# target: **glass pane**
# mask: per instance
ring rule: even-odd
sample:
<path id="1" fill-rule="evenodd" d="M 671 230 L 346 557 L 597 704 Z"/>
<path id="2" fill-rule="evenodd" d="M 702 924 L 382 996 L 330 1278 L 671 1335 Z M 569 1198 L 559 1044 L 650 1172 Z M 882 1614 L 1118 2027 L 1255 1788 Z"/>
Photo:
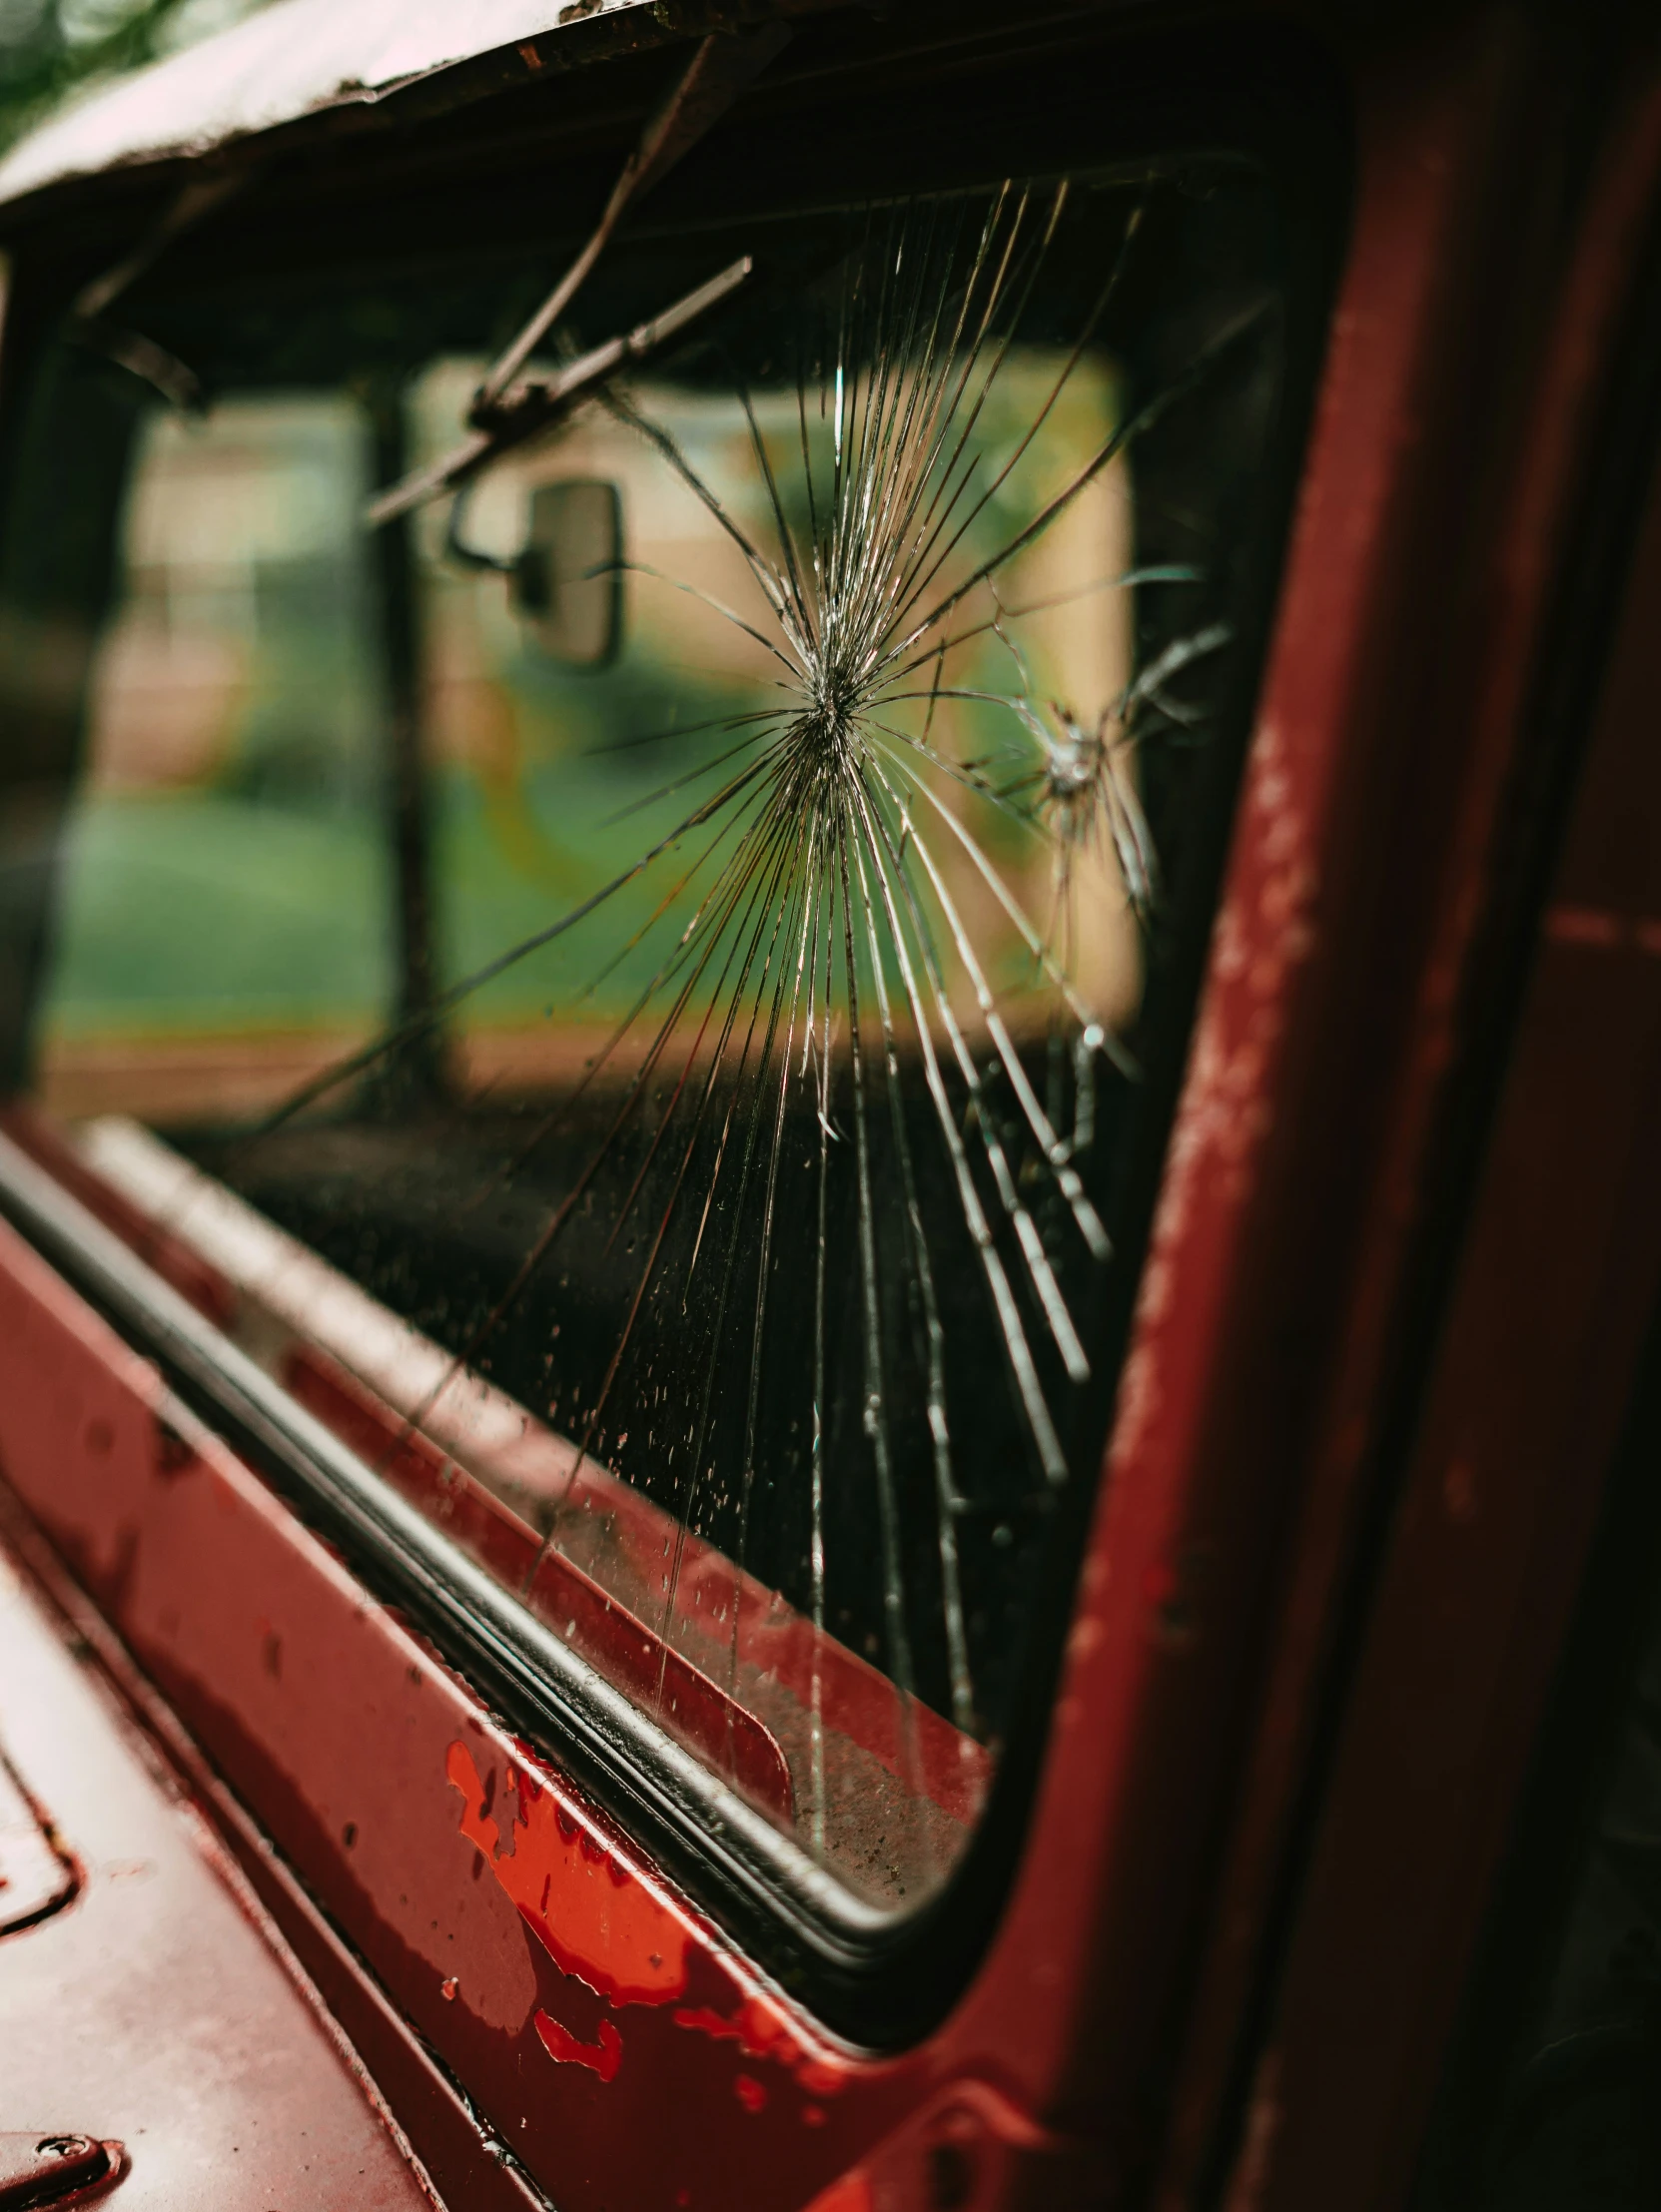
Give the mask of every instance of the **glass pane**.
<path id="1" fill-rule="evenodd" d="M 87 770 L 65 858 L 53 968 L 42 1012 L 40 1051 L 46 1097 L 74 1112 L 107 1105 L 168 1114 L 260 1101 L 376 1029 L 389 1002 L 388 861 L 379 792 L 380 679 L 358 522 L 369 466 L 361 411 L 337 397 L 229 399 L 205 422 L 153 417 L 143 439 L 125 525 L 124 594 L 99 656 L 87 743 Z"/>
<path id="2" fill-rule="evenodd" d="M 333 369 L 304 400 L 224 399 L 202 431 L 157 424 L 128 508 L 128 593 L 108 643 L 50 996 L 44 1079 L 105 1175 L 200 1246 L 235 1283 L 242 1339 L 536 1612 L 863 1899 L 909 1910 L 962 1856 L 1057 1622 L 1076 1495 L 1100 1461 L 1139 1217 L 1163 1137 L 1143 1062 L 1181 1053 L 1183 951 L 1203 928 L 1244 699 L 1279 372 L 1278 254 L 1271 195 L 1252 173 L 1223 164 L 1168 175 L 1033 182 L 640 239 L 597 279 L 571 350 L 635 326 L 752 249 L 755 267 L 724 306 L 400 533 L 372 541 L 359 518 L 367 451 L 393 475 L 451 445 L 502 326 L 505 287 L 464 272 L 416 297 L 389 279 L 379 327 L 418 330 L 397 398 L 354 361 L 365 298 L 286 346 Z M 259 384 L 262 341 L 228 324 L 225 382 Z M 341 1049 L 377 1007 L 390 1026 L 370 1050 Z M 211 354 L 215 323 L 198 303 L 180 323 Z"/>

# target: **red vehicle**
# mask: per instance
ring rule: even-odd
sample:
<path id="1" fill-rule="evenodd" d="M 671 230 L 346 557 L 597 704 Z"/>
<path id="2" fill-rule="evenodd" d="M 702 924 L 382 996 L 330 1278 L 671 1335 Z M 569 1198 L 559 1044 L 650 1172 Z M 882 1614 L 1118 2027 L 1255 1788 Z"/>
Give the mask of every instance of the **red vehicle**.
<path id="1" fill-rule="evenodd" d="M 0 162 L 7 291 L 0 402 L 0 2204 L 557 2206 L 560 2212 L 926 2212 L 1117 2205 L 1223 2212 L 1651 2206 L 1661 2189 L 1661 1536 L 1653 1474 L 1661 1245 L 1661 771 L 1656 764 L 1661 47 L 1639 11 L 954 5 L 279 4 L 64 113 Z"/>

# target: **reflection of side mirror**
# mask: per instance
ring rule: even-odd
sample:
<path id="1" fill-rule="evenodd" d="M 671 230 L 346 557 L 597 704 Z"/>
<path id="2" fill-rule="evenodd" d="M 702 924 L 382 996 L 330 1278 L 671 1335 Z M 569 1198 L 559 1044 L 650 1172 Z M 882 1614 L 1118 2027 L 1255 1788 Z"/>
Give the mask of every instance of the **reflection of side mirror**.
<path id="1" fill-rule="evenodd" d="M 535 643 L 552 659 L 581 668 L 602 668 L 614 659 L 620 643 L 622 600 L 622 518 L 620 493 L 613 482 L 594 479 L 575 479 L 538 485 L 531 493 L 527 541 L 508 569 L 509 602 Z"/>

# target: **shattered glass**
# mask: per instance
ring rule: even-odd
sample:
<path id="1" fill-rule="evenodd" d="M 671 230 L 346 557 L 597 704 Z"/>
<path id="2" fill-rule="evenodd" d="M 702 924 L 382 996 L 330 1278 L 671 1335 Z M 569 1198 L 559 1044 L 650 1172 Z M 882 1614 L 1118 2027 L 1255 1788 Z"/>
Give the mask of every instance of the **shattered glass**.
<path id="1" fill-rule="evenodd" d="M 1272 225 L 1260 181 L 1224 164 L 1116 179 L 1051 179 L 814 212 L 718 236 L 645 233 L 597 287 L 566 355 L 754 245 L 756 279 L 678 343 L 413 524 L 430 992 L 399 991 L 385 792 L 374 771 L 376 551 L 358 518 L 378 467 L 351 380 L 273 401 L 252 369 L 196 432 L 158 415 L 142 451 L 128 521 L 129 591 L 104 653 L 90 790 L 71 844 L 44 1035 L 44 1091 L 81 1114 L 87 1155 L 237 1283 L 242 1339 L 551 1625 L 860 1897 L 909 1908 L 961 1857 L 1053 1641 L 1062 1541 L 1099 1463 L 1164 1110 L 1187 1017 L 1184 953 L 1204 931 L 1247 684 L 1281 345 Z M 242 651 L 191 760 L 175 696 L 149 749 L 128 735 L 156 582 L 143 552 L 241 439 L 279 489 L 221 507 L 253 600 L 206 584 L 167 635 Z M 622 519 L 618 650 L 597 669 L 551 659 L 509 588 L 538 485 L 609 484 Z M 405 386 L 406 461 L 443 453 L 489 361 L 483 330 L 473 351 L 435 345 Z M 136 915 L 152 949 L 114 1024 L 131 1049 L 97 1058 L 111 967 Z M 178 809 L 252 854 L 291 851 L 295 875 L 208 869 Z M 258 529 L 286 538 L 307 620 L 284 630 Z M 125 742 L 136 766 L 112 830 L 109 764 Z M 178 950 L 157 951 L 174 870 Z"/>

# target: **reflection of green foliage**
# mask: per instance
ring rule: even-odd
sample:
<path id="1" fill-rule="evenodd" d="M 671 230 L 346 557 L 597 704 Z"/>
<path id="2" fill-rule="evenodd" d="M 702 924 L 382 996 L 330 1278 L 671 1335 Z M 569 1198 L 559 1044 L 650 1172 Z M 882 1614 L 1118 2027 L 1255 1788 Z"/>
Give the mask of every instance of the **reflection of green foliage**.
<path id="1" fill-rule="evenodd" d="M 662 660 L 646 634 L 626 639 L 624 651 L 614 667 L 598 672 L 570 672 L 528 646 L 517 653 L 505 673 L 539 759 L 604 754 L 617 778 L 647 786 L 684 764 L 687 747 L 703 741 L 689 733 L 718 718 L 742 713 L 755 703 L 750 693 L 731 684 L 710 683 Z M 662 742 L 629 744 L 661 735 Z"/>
<path id="2" fill-rule="evenodd" d="M 390 1002 L 392 905 L 378 730 L 382 711 L 371 608 L 346 500 L 314 549 L 257 563 L 258 642 L 231 752 L 209 788 L 90 801 L 76 827 L 51 1018 L 62 1028 L 199 1029 L 375 1019 Z M 754 668 L 691 669 L 653 617 L 651 591 L 631 588 L 623 653 L 602 672 L 569 671 L 537 652 L 505 616 L 500 588 L 436 567 L 429 584 L 469 595 L 468 622 L 509 705 L 508 734 L 495 756 L 440 767 L 433 779 L 434 916 L 444 980 L 468 975 L 623 873 L 733 773 L 748 728 L 723 726 L 782 697 Z M 666 888 L 662 873 L 629 883 L 595 920 L 513 967 L 467 1005 L 462 1025 L 535 1021 L 553 1006 L 580 1022 L 623 1015 L 663 962 L 663 938 L 646 927 Z M 981 558 L 1018 532 L 1101 436 L 1118 398 L 1110 374 L 1092 370 L 1048 420 L 971 531 L 955 565 Z M 693 444 L 745 525 L 769 539 L 767 498 L 746 432 L 705 406 L 691 423 Z M 1010 391 L 995 389 L 976 426 L 983 484 L 996 477 L 1041 408 L 1055 369 L 1044 356 L 1009 364 Z M 284 453 L 300 491 L 351 479 L 354 454 L 342 426 L 253 419 L 226 426 Z M 795 409 L 768 392 L 757 405 L 779 489 L 804 541 L 808 524 Z M 1028 740 L 1007 707 L 956 701 L 954 743 L 996 772 Z M 1007 696 L 1019 683 L 1008 649 L 988 635 L 954 657 L 952 683 Z M 1032 835 L 988 802 L 967 800 L 965 820 L 986 852 L 1019 864 Z M 816 480 L 829 471 L 829 431 L 810 425 Z M 1001 982 L 1014 950 L 988 943 Z M 697 904 L 702 878 L 676 906 L 683 922 Z"/>
<path id="3" fill-rule="evenodd" d="M 47 1027 L 61 1033 L 234 1031 L 376 1021 L 392 997 L 391 892 L 385 839 L 376 818 L 324 820 L 217 794 L 183 791 L 84 800 L 70 835 Z"/>
<path id="4" fill-rule="evenodd" d="M 1006 359 L 998 379 L 984 397 L 964 451 L 973 464 L 943 543 L 963 522 L 970 524 L 949 567 L 956 574 L 1010 542 L 1110 431 L 1120 408 L 1117 380 L 1108 363 L 1088 355 L 1072 366 L 1060 352 L 1029 348 Z M 795 395 L 766 392 L 750 395 L 779 503 L 800 546 L 810 541 L 810 499 L 801 457 L 804 426 L 815 495 L 823 506 L 835 463 L 831 423 L 799 414 Z M 759 540 L 769 541 L 773 525 L 771 502 L 749 438 L 734 430 L 724 440 L 681 438 L 690 456 Z"/>
<path id="5" fill-rule="evenodd" d="M 645 636 L 635 637 L 615 667 L 600 674 L 572 674 L 528 650 L 516 656 L 507 673 L 526 743 L 513 791 L 492 790 L 476 773 L 456 769 L 436 779 L 437 873 L 446 976 L 464 975 L 546 926 L 554 887 L 563 905 L 586 897 L 622 871 L 732 772 L 715 765 L 745 734 L 720 725 L 754 707 L 755 695 L 734 685 L 701 681 L 661 659 Z M 609 908 L 606 923 L 521 962 L 468 1004 L 468 1019 L 520 1019 L 584 989 L 611 950 L 642 925 L 661 891 L 644 880 Z M 614 1013 L 647 981 L 652 965 L 645 954 L 625 957 L 589 1003 L 595 1018 Z M 517 837 L 502 837 L 502 802 L 511 806 Z M 545 859 L 541 871 L 522 864 L 532 843 Z"/>
<path id="6" fill-rule="evenodd" d="M 135 0 L 127 7 L 109 9 L 89 35 L 76 35 L 76 26 L 60 0 L 47 0 L 11 30 L 0 50 L 0 146 L 9 145 L 82 86 L 98 78 L 128 72 L 157 57 L 164 47 L 164 34 L 191 0 Z"/>
<path id="7" fill-rule="evenodd" d="M 262 564 L 259 574 L 260 638 L 248 697 L 232 751 L 214 786 L 228 796 L 306 812 L 339 813 L 372 801 L 382 777 L 375 750 L 380 698 L 369 652 L 369 619 L 360 577 L 350 561 L 317 558 Z"/>
<path id="8" fill-rule="evenodd" d="M 495 630 L 495 673 L 513 702 L 517 749 L 510 779 L 454 771 L 443 778 L 437 860 L 446 977 L 465 975 L 546 929 L 551 918 L 621 875 L 740 765 L 716 766 L 748 733 L 719 723 L 783 700 L 775 683 L 739 672 L 754 654 L 733 632 L 734 663 L 725 677 L 689 670 L 653 617 L 666 584 L 630 588 L 625 648 L 616 666 L 601 673 L 570 673 Z M 945 578 L 972 568 L 1017 537 L 1109 433 L 1120 399 L 1112 370 L 1093 360 L 1075 366 L 1056 401 L 1065 356 L 1035 351 L 1009 361 L 977 413 L 966 453 L 977 457 L 960 507 L 943 529 L 943 545 L 964 525 Z M 772 494 L 736 402 L 692 401 L 674 386 L 644 387 L 640 402 L 754 543 L 778 549 L 775 492 L 801 558 L 816 533 L 801 448 L 804 432 L 821 527 L 835 468 L 831 423 L 799 414 L 794 393 L 760 389 L 751 398 L 772 479 Z M 579 1021 L 620 1017 L 663 965 L 663 936 L 646 928 L 664 893 L 665 876 L 653 873 L 623 887 L 597 920 L 529 956 L 470 1000 L 462 1022 L 509 1022 L 558 1012 Z M 993 697 L 950 702 L 951 744 L 1000 787 L 1031 762 L 1032 735 L 1002 701 L 1021 689 L 1021 672 L 1007 645 L 990 632 L 952 654 L 948 685 Z M 984 851 L 1015 866 L 1032 855 L 1033 828 L 991 802 L 965 800 L 966 822 Z M 1030 960 L 1013 941 L 989 943 L 986 957 L 1026 979 Z M 920 732 L 927 710 L 917 699 L 894 709 L 895 719 Z M 984 593 L 950 627 L 971 627 L 991 611 Z M 770 634 L 773 618 L 735 594 L 735 608 Z M 674 904 L 681 925 L 690 920 L 702 888 L 696 883 Z M 673 580 L 699 587 L 695 564 Z M 1028 672 L 1041 685 L 1052 673 L 1040 664 Z"/>
<path id="9" fill-rule="evenodd" d="M 84 800 L 71 835 L 47 1022 L 59 1034 L 216 1032 L 375 1022 L 391 1003 L 393 906 L 386 829 L 374 806 L 300 811 L 276 791 L 219 788 Z M 547 887 L 503 865 L 475 775 L 457 768 L 434 778 L 437 918 L 446 976 L 466 973 L 548 923 Z M 615 819 L 648 786 L 601 757 L 533 767 L 525 777 L 524 804 L 572 856 L 581 894 L 626 868 L 664 821 L 663 808 Z M 658 894 L 644 883 L 610 911 L 604 923 L 521 963 L 467 1006 L 469 1020 L 537 1019 L 550 1001 L 573 1001 L 645 919 Z M 662 951 L 646 946 L 626 956 L 583 1009 L 596 1020 L 616 1016 L 646 981 Z M 694 760 L 684 751 L 660 769 L 663 779 L 685 773 Z"/>
<path id="10" fill-rule="evenodd" d="M 941 586 L 1014 541 L 1110 433 L 1122 401 L 1117 377 L 1109 363 L 1091 354 L 1074 363 L 1057 350 L 1025 349 L 1007 358 L 979 406 L 966 441 L 962 495 L 942 522 L 936 551 L 942 558 Z M 793 395 L 767 392 L 751 395 L 779 507 L 799 548 L 811 542 L 813 512 L 803 457 L 803 431 L 815 498 L 825 508 L 834 467 L 831 424 L 812 417 L 803 422 Z M 702 448 L 683 436 L 681 443 L 755 540 L 772 549 L 777 531 L 770 494 L 748 437 L 733 432 L 720 441 L 705 432 Z M 1001 783 L 1031 758 L 1031 733 L 1006 707 L 961 698 L 952 704 L 951 719 L 963 757 L 997 767 L 991 780 Z M 1007 697 L 1022 690 L 1020 669 L 1008 647 L 990 632 L 954 655 L 947 681 L 956 689 Z M 1021 833 L 994 809 L 986 808 L 975 827 L 990 851 L 1021 844 Z M 977 596 L 947 628 L 968 627 L 990 611 L 985 596 Z M 1026 668 L 1041 696 L 1054 675 L 1041 661 Z M 1007 604 L 1019 562 L 999 580 Z M 919 729 L 922 715 L 914 711 L 900 718 Z M 1092 619 L 1093 609 L 1081 607 L 1080 620 Z"/>

